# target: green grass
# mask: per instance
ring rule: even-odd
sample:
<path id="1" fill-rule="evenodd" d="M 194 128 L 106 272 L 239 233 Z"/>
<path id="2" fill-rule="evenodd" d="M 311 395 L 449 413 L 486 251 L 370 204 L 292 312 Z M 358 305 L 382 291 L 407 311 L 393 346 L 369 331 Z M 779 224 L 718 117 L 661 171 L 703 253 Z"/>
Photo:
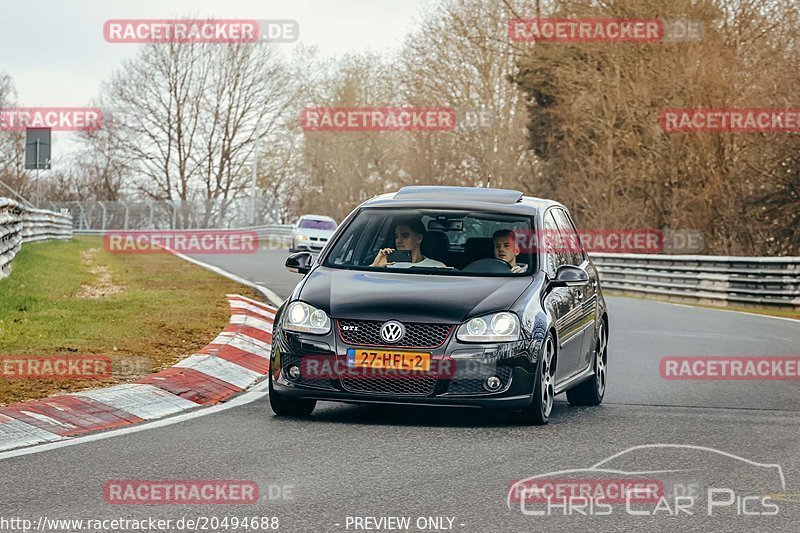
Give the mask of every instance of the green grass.
<path id="1" fill-rule="evenodd" d="M 257 297 L 252 290 L 168 254 L 117 255 L 105 252 L 101 237 L 77 237 L 72 240 L 25 244 L 14 261 L 11 277 L 0 280 L 0 356 L 15 355 L 55 356 L 64 355 L 109 355 L 116 370 L 117 363 L 155 371 L 171 365 L 206 345 L 229 321 L 229 308 L 224 294 L 236 293 Z M 0 379 L 0 404 L 47 396 L 60 391 L 70 391 L 133 380 L 136 376 L 114 375 L 103 382 Z M 109 267 L 112 284 L 122 287 L 121 292 L 96 298 L 85 297 L 85 286 L 98 285 L 98 276 L 92 273 L 80 253 L 96 248 L 91 264 Z"/>

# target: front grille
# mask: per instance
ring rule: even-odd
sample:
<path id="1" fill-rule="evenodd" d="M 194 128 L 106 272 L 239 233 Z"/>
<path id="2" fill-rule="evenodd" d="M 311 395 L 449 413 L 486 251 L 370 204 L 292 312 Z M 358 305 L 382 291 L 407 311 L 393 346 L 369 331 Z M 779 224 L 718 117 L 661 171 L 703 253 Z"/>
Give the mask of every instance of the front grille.
<path id="1" fill-rule="evenodd" d="M 341 383 L 344 389 L 353 392 L 362 392 L 383 394 L 412 395 L 425 396 L 431 394 L 435 387 L 437 380 L 435 376 L 427 376 L 429 377 L 407 378 L 383 378 L 369 377 L 341 378 Z"/>
<path id="2" fill-rule="evenodd" d="M 504 390 L 508 385 L 512 371 L 512 367 L 506 365 L 502 366 L 486 365 L 483 369 L 479 368 L 465 369 L 457 369 L 455 376 L 450 383 L 447 392 L 449 394 L 477 394 L 482 393 L 487 394 L 491 393 L 485 389 L 483 385 L 485 379 L 492 375 L 498 376 L 501 380 L 502 385 L 498 391 Z"/>
<path id="3" fill-rule="evenodd" d="M 405 336 L 398 343 L 389 345 L 380 338 L 380 329 L 385 321 L 354 320 L 337 320 L 340 338 L 345 342 L 352 345 L 377 346 L 386 346 L 412 348 L 435 348 L 441 346 L 446 340 L 454 326 L 448 324 L 428 323 L 404 323 L 406 330 Z M 349 328 L 358 328 L 354 330 Z"/>

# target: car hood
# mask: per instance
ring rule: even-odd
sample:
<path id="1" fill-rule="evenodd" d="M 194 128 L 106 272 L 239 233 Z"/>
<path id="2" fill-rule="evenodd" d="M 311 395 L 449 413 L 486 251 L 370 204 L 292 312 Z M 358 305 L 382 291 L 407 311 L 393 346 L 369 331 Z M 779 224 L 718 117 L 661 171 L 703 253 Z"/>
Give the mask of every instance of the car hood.
<path id="1" fill-rule="evenodd" d="M 346 270 L 322 267 L 318 267 L 309 273 L 293 297 L 323 310 L 334 318 L 381 320 L 392 318 L 409 321 L 459 323 L 470 317 L 496 311 L 509 309 L 512 304 L 533 281 L 533 277 L 475 277 Z"/>
<path id="2" fill-rule="evenodd" d="M 303 234 L 309 237 L 322 237 L 329 238 L 334 232 L 334 230 L 317 229 L 307 228 L 300 228 L 295 230 L 295 234 Z"/>

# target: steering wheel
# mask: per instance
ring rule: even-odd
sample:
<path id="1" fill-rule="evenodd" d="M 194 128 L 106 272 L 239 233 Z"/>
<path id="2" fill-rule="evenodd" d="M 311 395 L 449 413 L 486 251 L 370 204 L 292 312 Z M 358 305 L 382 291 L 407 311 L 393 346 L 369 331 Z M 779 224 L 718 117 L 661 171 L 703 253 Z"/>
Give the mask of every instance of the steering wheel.
<path id="1" fill-rule="evenodd" d="M 511 271 L 511 265 L 505 261 L 495 258 L 483 258 L 475 261 L 466 266 L 462 271 L 463 272 L 499 273 L 507 273 Z"/>

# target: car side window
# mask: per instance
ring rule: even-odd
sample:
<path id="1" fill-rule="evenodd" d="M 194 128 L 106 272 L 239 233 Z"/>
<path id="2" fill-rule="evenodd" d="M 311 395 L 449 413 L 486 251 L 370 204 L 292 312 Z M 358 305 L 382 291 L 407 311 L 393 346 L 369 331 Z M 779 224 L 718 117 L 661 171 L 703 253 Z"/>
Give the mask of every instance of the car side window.
<path id="1" fill-rule="evenodd" d="M 563 247 L 559 246 L 557 237 L 559 234 L 558 227 L 554 218 L 553 219 L 552 210 L 544 216 L 544 234 L 542 237 L 545 243 L 546 259 L 546 272 L 550 278 L 554 278 L 558 267 L 564 264 L 564 258 L 560 251 L 563 252 Z"/>
<path id="2" fill-rule="evenodd" d="M 328 259 L 334 265 L 350 264 L 354 262 L 354 258 L 360 254 L 364 255 L 367 243 L 364 242 L 363 235 L 369 234 L 369 226 L 378 222 L 376 221 L 366 221 L 362 219 L 353 222 L 351 227 L 344 239 L 341 243 L 336 245 Z M 368 261 L 372 261 L 373 254 Z M 367 261 L 366 256 L 363 261 Z"/>
<path id="3" fill-rule="evenodd" d="M 574 225 L 571 221 L 567 213 L 562 209 L 553 209 L 549 212 L 553 213 L 555 219 L 561 235 L 567 263 L 574 266 L 580 266 L 584 259 L 580 241 L 580 237 Z"/>
<path id="4" fill-rule="evenodd" d="M 363 237 L 359 234 L 359 251 L 356 257 L 360 257 L 359 263 L 363 266 L 369 265 L 374 259 L 379 250 L 385 247 L 389 247 L 394 248 L 394 229 L 395 223 L 391 217 L 384 218 L 373 218 L 362 224 L 361 231 Z"/>
<path id="5" fill-rule="evenodd" d="M 352 243 L 355 239 L 358 233 L 352 233 L 347 239 L 344 243 L 344 246 L 340 248 L 339 255 L 332 256 L 331 260 L 334 264 L 339 265 L 343 264 L 352 260 L 353 251 L 354 249 Z"/>
<path id="6" fill-rule="evenodd" d="M 575 251 L 578 257 L 578 266 L 589 258 L 582 244 L 581 235 L 578 230 L 574 222 L 569 213 L 565 211 L 565 217 L 570 226 L 573 235 L 574 235 L 577 242 L 576 243 Z"/>

